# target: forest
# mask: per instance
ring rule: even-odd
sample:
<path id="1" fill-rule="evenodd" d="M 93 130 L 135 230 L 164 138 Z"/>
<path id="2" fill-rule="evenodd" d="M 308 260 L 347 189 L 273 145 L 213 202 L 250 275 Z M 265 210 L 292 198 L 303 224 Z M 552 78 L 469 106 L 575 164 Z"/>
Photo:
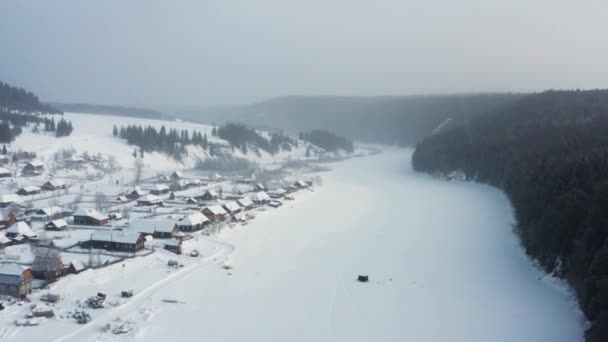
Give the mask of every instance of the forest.
<path id="1" fill-rule="evenodd" d="M 608 341 L 608 133 L 608 90 L 588 91 L 550 91 L 529 95 L 486 114 L 466 121 L 429 137 L 417 144 L 412 160 L 415 170 L 445 177 L 455 171 L 463 172 L 468 179 L 490 184 L 505 191 L 513 205 L 518 223 L 516 229 L 525 250 L 544 270 L 568 281 L 576 292 L 581 308 L 592 324 L 586 333 L 586 340 L 593 342 Z"/>
<path id="2" fill-rule="evenodd" d="M 248 145 L 254 146 L 273 154 L 275 154 L 282 149 L 290 151 L 292 146 L 298 146 L 297 140 L 287 135 L 277 132 L 270 133 L 270 140 L 262 136 L 257 131 L 242 124 L 234 123 L 228 123 L 218 128 L 216 132 L 217 136 L 229 142 L 232 146 L 241 149 L 245 155 L 248 151 Z"/>
<path id="3" fill-rule="evenodd" d="M 127 140 L 127 143 L 139 147 L 141 156 L 145 152 L 158 151 L 169 155 L 179 160 L 186 152 L 185 146 L 190 145 L 198 145 L 213 154 L 213 148 L 212 144 L 208 142 L 207 135 L 194 131 L 190 137 L 188 130 L 167 129 L 164 125 L 158 130 L 152 126 L 129 125 L 125 127 L 123 125 L 119 128 L 115 125 L 113 128 L 113 136 Z M 138 152 L 134 152 L 135 156 Z"/>
<path id="4" fill-rule="evenodd" d="M 38 97 L 33 93 L 24 89 L 12 86 L 6 83 L 0 81 L 0 111 L 7 111 L 16 110 L 23 113 L 38 113 L 61 114 L 61 112 L 53 107 L 40 102 Z"/>
<path id="5" fill-rule="evenodd" d="M 354 147 L 352 141 L 328 131 L 322 130 L 313 130 L 309 132 L 303 132 L 299 133 L 299 138 L 309 142 L 324 149 L 329 152 L 337 152 L 340 150 L 350 153 L 354 152 Z"/>

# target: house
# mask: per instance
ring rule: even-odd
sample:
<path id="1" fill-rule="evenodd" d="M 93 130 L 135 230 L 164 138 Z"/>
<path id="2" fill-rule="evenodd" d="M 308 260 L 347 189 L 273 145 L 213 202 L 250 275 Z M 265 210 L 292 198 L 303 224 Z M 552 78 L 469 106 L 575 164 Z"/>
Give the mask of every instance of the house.
<path id="1" fill-rule="evenodd" d="M 240 212 L 241 211 L 241 207 L 236 201 L 232 201 L 232 202 L 225 203 L 223 206 L 224 210 L 231 216 L 236 214 Z"/>
<path id="2" fill-rule="evenodd" d="M 184 199 L 185 203 L 190 204 L 196 204 L 200 203 L 196 199 L 191 197 L 188 197 Z"/>
<path id="3" fill-rule="evenodd" d="M 80 242 L 81 249 L 82 248 L 104 249 L 109 251 L 136 252 L 141 250 L 144 248 L 145 238 L 144 234 L 133 232 L 125 232 L 111 231 L 109 232 L 97 232 L 92 234 L 89 240 Z"/>
<path id="4" fill-rule="evenodd" d="M 298 180 L 292 185 L 299 189 L 307 188 L 308 186 L 309 185 L 305 182 L 301 180 Z"/>
<path id="5" fill-rule="evenodd" d="M 41 192 L 41 188 L 37 186 L 25 186 L 17 191 L 17 194 L 21 196 L 25 196 L 38 194 Z"/>
<path id="6" fill-rule="evenodd" d="M 176 179 L 172 181 L 171 185 L 171 189 L 174 191 L 183 190 L 188 189 L 190 185 L 189 184 L 187 180 L 183 179 Z"/>
<path id="7" fill-rule="evenodd" d="M 8 238 L 20 240 L 24 238 L 28 239 L 36 237 L 36 234 L 30 227 L 27 223 L 23 221 L 19 221 L 10 226 L 5 232 L 5 233 Z"/>
<path id="8" fill-rule="evenodd" d="M 128 203 L 130 200 L 125 196 L 118 196 L 115 201 L 116 202 L 124 204 L 124 203 Z"/>
<path id="9" fill-rule="evenodd" d="M 57 231 L 62 230 L 66 230 L 67 228 L 67 222 L 63 219 L 57 219 L 49 222 L 45 224 L 45 230 Z"/>
<path id="10" fill-rule="evenodd" d="M 22 170 L 22 174 L 28 176 L 33 176 L 41 174 L 44 168 L 44 164 L 40 162 L 35 161 L 31 161 L 26 163 Z"/>
<path id="11" fill-rule="evenodd" d="M 222 221 L 224 220 L 227 213 L 220 205 L 213 205 L 203 209 L 202 212 L 211 222 L 217 222 Z"/>
<path id="12" fill-rule="evenodd" d="M 51 179 L 44 183 L 41 188 L 44 190 L 50 191 L 64 189 L 68 188 L 68 184 L 65 182 L 61 180 Z"/>
<path id="13" fill-rule="evenodd" d="M 5 234 L 1 233 L 0 234 L 0 247 L 4 248 L 12 244 L 13 241 L 7 237 L 6 236 Z"/>
<path id="14" fill-rule="evenodd" d="M 158 205 L 162 207 L 163 203 L 159 197 L 155 195 L 151 194 L 147 194 L 137 199 L 137 205 L 140 206 L 151 206 Z"/>
<path id="15" fill-rule="evenodd" d="M 4 208 L 14 203 L 16 204 L 20 204 L 22 203 L 22 199 L 16 194 L 6 194 L 0 196 L 0 208 Z"/>
<path id="16" fill-rule="evenodd" d="M 219 198 L 219 197 L 216 191 L 212 190 L 208 190 L 204 192 L 203 195 L 197 196 L 195 197 L 197 200 L 208 201 L 214 200 Z"/>
<path id="17" fill-rule="evenodd" d="M 170 179 L 172 180 L 183 179 L 184 177 L 183 173 L 179 171 L 175 171 L 170 175 Z"/>
<path id="18" fill-rule="evenodd" d="M 145 193 L 147 192 L 143 191 L 140 187 L 135 187 L 134 190 L 127 194 L 126 197 L 130 200 L 135 200 L 147 194 Z"/>
<path id="19" fill-rule="evenodd" d="M 263 204 L 268 203 L 271 199 L 266 192 L 262 191 L 258 192 L 257 192 L 252 195 L 251 196 L 251 200 L 256 204 Z"/>
<path id="20" fill-rule="evenodd" d="M 77 274 L 86 269 L 83 263 L 79 260 L 75 260 L 71 262 L 68 268 L 68 272 L 70 273 Z"/>
<path id="21" fill-rule="evenodd" d="M 277 208 L 283 205 L 283 203 L 281 201 L 277 200 L 272 200 L 270 201 L 269 201 L 268 205 L 273 208 Z"/>
<path id="22" fill-rule="evenodd" d="M 107 224 L 109 220 L 108 216 L 100 213 L 92 209 L 84 208 L 80 208 L 73 216 L 73 220 L 75 225 L 89 225 L 98 226 Z"/>
<path id="23" fill-rule="evenodd" d="M 0 295 L 6 295 L 21 298 L 31 293 L 32 287 L 32 281 L 33 275 L 31 269 L 14 263 L 4 263 L 0 265 Z"/>
<path id="24" fill-rule="evenodd" d="M 247 197 L 243 197 L 243 198 L 236 200 L 237 204 L 243 208 L 243 211 L 249 210 L 253 208 L 254 204 L 251 200 L 251 199 Z"/>
<path id="25" fill-rule="evenodd" d="M 170 189 L 168 188 L 170 187 L 165 184 L 152 184 L 154 185 L 147 186 L 146 189 L 150 194 L 157 195 L 168 193 Z"/>
<path id="26" fill-rule="evenodd" d="M 280 188 L 281 189 L 272 190 L 268 192 L 269 197 L 275 199 L 284 197 L 287 193 L 288 192 L 284 189 Z"/>
<path id="27" fill-rule="evenodd" d="M 266 190 L 266 187 L 261 183 L 257 183 L 253 185 L 253 191 L 262 191 Z"/>
<path id="28" fill-rule="evenodd" d="M 63 210 L 63 208 L 56 206 L 51 207 L 43 208 L 37 210 L 33 216 L 32 214 L 32 221 L 45 221 L 57 219 L 72 215 L 71 212 Z"/>
<path id="29" fill-rule="evenodd" d="M 178 226 L 174 220 L 170 219 L 144 219 L 140 220 L 135 220 L 130 223 L 128 230 L 134 233 L 139 233 L 147 235 L 151 235 L 155 238 L 166 239 L 175 237 L 175 236 L 178 231 Z"/>
<path id="30" fill-rule="evenodd" d="M 182 254 L 182 244 L 183 244 L 182 240 L 171 239 L 171 240 L 166 241 L 164 244 L 164 249 L 172 252 L 176 254 Z"/>
<path id="31" fill-rule="evenodd" d="M 191 232 L 200 230 L 210 223 L 208 218 L 200 212 L 196 212 L 187 216 L 178 222 L 178 227 L 180 231 L 187 232 Z"/>
<path id="32" fill-rule="evenodd" d="M 0 167 L 0 178 L 3 178 L 12 177 L 12 172 L 6 168 Z"/>

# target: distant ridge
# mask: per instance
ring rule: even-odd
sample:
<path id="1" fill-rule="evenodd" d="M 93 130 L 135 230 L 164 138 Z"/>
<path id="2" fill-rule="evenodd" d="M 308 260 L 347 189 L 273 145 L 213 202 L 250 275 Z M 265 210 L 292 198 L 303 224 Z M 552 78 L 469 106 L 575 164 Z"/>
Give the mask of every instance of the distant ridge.
<path id="1" fill-rule="evenodd" d="M 122 106 L 108 105 L 84 104 L 60 103 L 50 103 L 53 107 L 58 108 L 65 112 L 70 112 L 88 114 L 101 114 L 106 115 L 130 117 L 154 119 L 172 119 L 172 117 L 164 113 L 146 108 Z"/>

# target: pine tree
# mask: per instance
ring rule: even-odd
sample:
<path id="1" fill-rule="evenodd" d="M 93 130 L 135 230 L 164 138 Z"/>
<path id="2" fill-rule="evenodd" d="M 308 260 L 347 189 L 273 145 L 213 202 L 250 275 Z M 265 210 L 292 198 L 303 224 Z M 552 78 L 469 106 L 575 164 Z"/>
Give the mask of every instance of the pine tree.
<path id="1" fill-rule="evenodd" d="M 7 154 L 7 150 L 6 145 L 3 145 L 2 151 L 2 155 L 6 155 Z"/>
<path id="2" fill-rule="evenodd" d="M 133 157 L 136 158 L 137 158 L 137 149 L 134 149 L 133 152 Z"/>

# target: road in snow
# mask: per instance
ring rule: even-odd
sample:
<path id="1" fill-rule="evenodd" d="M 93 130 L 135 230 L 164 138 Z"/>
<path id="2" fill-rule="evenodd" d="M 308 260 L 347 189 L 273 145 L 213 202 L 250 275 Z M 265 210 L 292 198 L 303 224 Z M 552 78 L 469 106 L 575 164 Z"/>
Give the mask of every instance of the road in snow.
<path id="1" fill-rule="evenodd" d="M 409 162 L 410 150 L 390 150 L 380 155 L 333 164 L 334 171 L 324 174 L 324 185 L 315 192 L 302 194 L 285 208 L 263 214 L 247 226 L 225 231 L 217 238 L 237 248 L 225 260 L 234 268 L 228 271 L 218 267 L 195 267 L 150 292 L 145 299 L 120 310 L 120 318 L 137 321 L 138 329 L 136 335 L 113 336 L 97 331 L 98 322 L 66 339 L 76 341 L 99 339 L 103 340 L 190 341 L 452 341 L 474 342 L 529 341 L 571 342 L 581 340 L 582 326 L 576 304 L 564 289 L 545 279 L 524 256 L 512 232 L 513 218 L 508 201 L 499 191 L 479 185 L 438 181 L 412 172 Z M 359 273 L 370 274 L 371 283 L 356 283 L 355 278 Z M 186 304 L 162 303 L 165 298 L 178 299 Z"/>

